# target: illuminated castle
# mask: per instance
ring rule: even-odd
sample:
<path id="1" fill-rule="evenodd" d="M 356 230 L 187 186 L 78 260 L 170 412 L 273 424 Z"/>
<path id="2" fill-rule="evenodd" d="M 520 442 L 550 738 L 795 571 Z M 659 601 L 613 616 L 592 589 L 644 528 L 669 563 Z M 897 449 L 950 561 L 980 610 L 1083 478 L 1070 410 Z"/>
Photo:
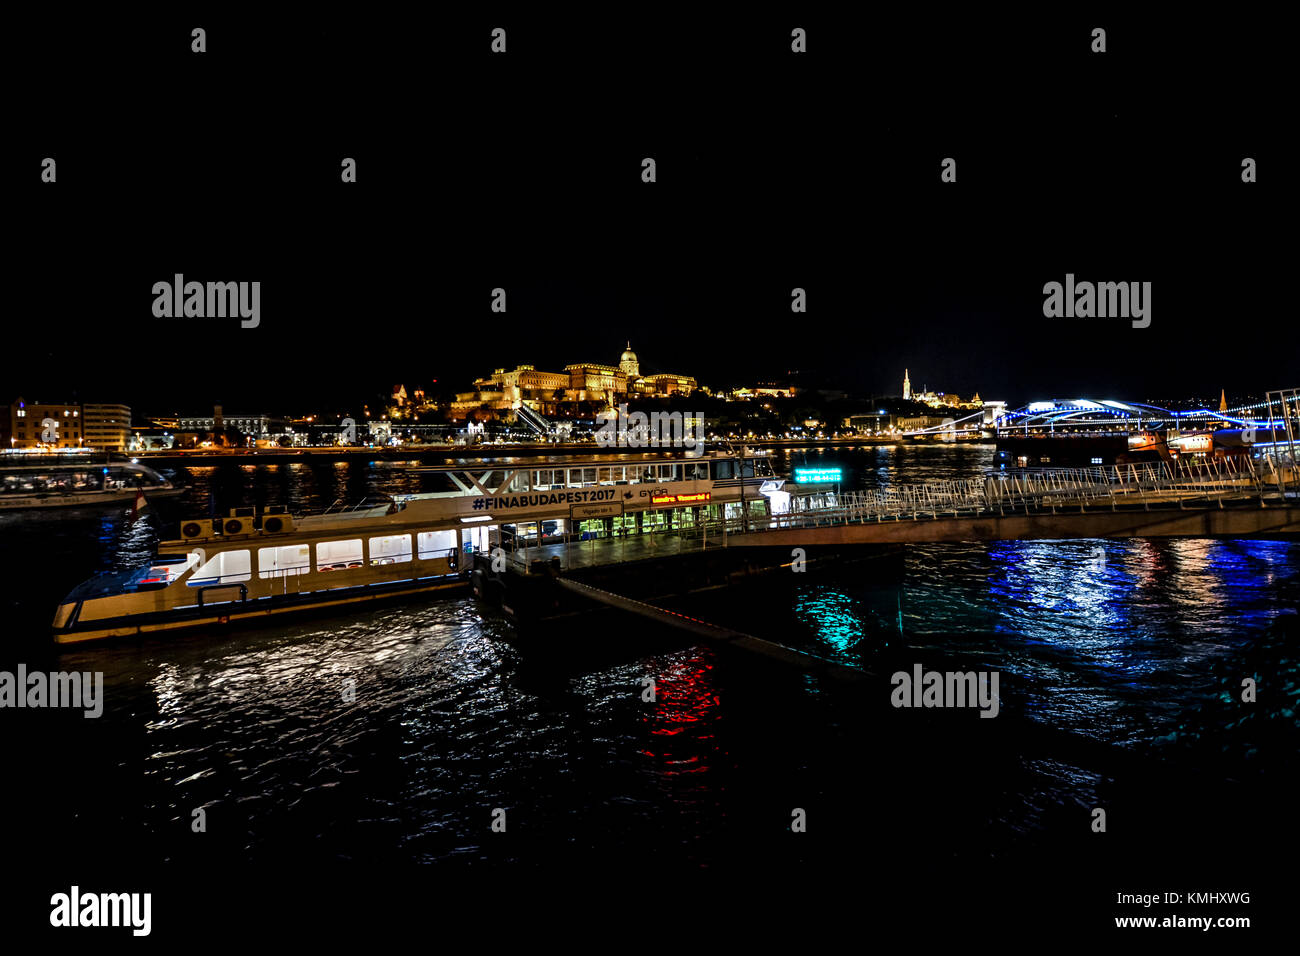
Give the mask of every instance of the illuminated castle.
<path id="1" fill-rule="evenodd" d="M 511 371 L 497 368 L 492 375 L 474 381 L 474 390 L 457 394 L 449 409 L 451 418 L 496 416 L 525 404 L 545 415 L 561 417 L 576 412 L 578 403 L 597 403 L 611 407 L 630 398 L 662 398 L 676 393 L 689 394 L 699 386 L 694 377 L 672 373 L 640 375 L 638 357 L 628 341 L 617 366 L 589 363 L 568 364 L 562 373 L 539 372 L 533 365 L 521 365 Z"/>

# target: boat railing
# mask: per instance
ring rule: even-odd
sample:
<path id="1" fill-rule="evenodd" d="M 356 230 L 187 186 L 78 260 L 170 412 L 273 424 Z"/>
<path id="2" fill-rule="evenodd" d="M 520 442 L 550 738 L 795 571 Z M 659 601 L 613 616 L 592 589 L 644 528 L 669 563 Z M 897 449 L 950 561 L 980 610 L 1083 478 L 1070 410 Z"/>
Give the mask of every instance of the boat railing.
<path id="1" fill-rule="evenodd" d="M 332 514 L 342 515 L 358 512 L 364 508 L 375 507 L 382 503 L 392 504 L 396 500 L 391 496 L 385 495 L 381 497 L 377 496 L 367 495 L 354 504 L 348 505 L 345 498 L 337 498 L 324 511 L 318 512 L 309 511 L 296 513 L 295 517 L 323 517 Z"/>
<path id="2" fill-rule="evenodd" d="M 857 491 L 795 494 L 789 500 L 787 509 L 758 522 L 772 529 L 800 526 L 1014 513 L 1069 508 L 1179 506 L 1195 502 L 1218 503 L 1273 495 L 1276 480 L 1246 456 L 1227 458 L 1080 469 L 1037 469 L 1030 473 L 990 473 L 981 478 L 949 480 Z M 743 530 L 741 518 L 733 517 L 722 520 L 712 518 L 686 533 L 698 535 Z"/>

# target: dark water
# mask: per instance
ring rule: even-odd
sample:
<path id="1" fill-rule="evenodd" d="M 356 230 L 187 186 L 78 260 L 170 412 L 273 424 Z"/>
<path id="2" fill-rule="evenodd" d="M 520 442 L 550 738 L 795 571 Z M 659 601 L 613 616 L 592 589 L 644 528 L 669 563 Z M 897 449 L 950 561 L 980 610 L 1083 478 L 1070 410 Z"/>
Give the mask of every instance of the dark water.
<path id="1" fill-rule="evenodd" d="M 513 644 L 509 627 L 464 596 L 266 627 L 53 652 L 46 627 L 59 596 L 95 571 L 139 564 L 190 503 L 175 503 L 134 524 L 116 512 L 0 519 L 0 568 L 6 636 L 2 667 L 104 671 L 108 705 L 100 720 L 38 710 L 4 713 L 13 810 L 32 840 L 73 852 L 123 854 L 138 862 L 369 860 L 542 866 L 599 859 L 724 868 L 759 860 L 941 859 L 966 868 L 991 860 L 1131 867 L 1182 852 L 1188 825 L 1225 859 L 1289 805 L 1284 773 L 1296 754 L 1296 613 L 1300 598 L 1300 543 L 1244 540 L 1086 541 L 911 546 L 901 561 L 852 564 L 695 595 L 684 610 L 886 675 L 899 668 L 999 670 L 1003 709 L 993 721 L 965 712 L 892 709 L 883 681 L 851 685 L 731 655 L 623 618 L 595 614 L 542 646 Z M 216 488 L 223 507 L 255 502 L 315 506 L 380 491 L 419 491 L 419 477 L 379 464 L 193 468 L 196 503 Z M 931 446 L 800 453 L 791 463 L 841 462 L 855 487 L 977 474 L 990 463 L 992 448 Z M 1099 850 L 1088 813 L 1107 806 L 1117 841 Z M 789 829 L 794 807 L 807 811 L 808 831 L 796 844 Z M 1260 702 L 1240 704 L 1241 679 L 1258 679 Z M 490 831 L 494 810 L 506 810 L 506 834 Z M 642 700 L 643 678 L 656 680 L 656 700 Z M 208 830 L 191 832 L 200 807 Z"/>

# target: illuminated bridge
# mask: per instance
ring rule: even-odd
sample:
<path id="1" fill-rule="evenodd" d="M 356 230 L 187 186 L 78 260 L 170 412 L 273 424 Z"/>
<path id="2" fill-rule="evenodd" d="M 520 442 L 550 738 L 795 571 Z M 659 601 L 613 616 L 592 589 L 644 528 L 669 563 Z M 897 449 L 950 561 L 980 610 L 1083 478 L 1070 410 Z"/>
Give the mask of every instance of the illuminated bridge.
<path id="1" fill-rule="evenodd" d="M 1058 427 L 1063 431 L 1094 433 L 1131 433 L 1145 430 L 1188 429 L 1203 431 L 1215 427 L 1286 431 L 1289 423 L 1291 433 L 1295 435 L 1300 425 L 1300 401 L 1294 388 L 1269 393 L 1265 401 L 1221 410 L 1204 409 L 1176 410 L 1148 404 L 1115 400 L 1061 399 L 1033 402 L 1019 409 L 995 411 L 992 406 L 929 428 L 906 431 L 904 435 L 919 436 L 991 431 L 1001 434 L 1055 432 Z"/>

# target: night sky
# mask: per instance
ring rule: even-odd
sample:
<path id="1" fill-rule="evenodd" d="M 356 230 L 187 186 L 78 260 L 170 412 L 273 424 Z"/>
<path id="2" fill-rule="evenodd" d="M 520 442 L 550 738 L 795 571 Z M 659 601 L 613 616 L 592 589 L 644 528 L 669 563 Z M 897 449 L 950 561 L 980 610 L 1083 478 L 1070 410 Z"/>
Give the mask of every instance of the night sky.
<path id="1" fill-rule="evenodd" d="M 296 414 L 354 406 L 402 383 L 457 391 L 494 368 L 527 362 L 552 371 L 579 360 L 613 364 L 629 338 L 646 372 L 680 371 L 715 386 L 779 377 L 792 369 L 865 393 L 898 393 L 906 366 L 915 386 L 1015 401 L 1080 396 L 1135 399 L 1251 393 L 1300 383 L 1300 331 L 1281 290 L 1289 269 L 1281 250 L 1280 57 L 1232 24 L 1146 25 L 1099 11 L 1054 19 L 970 18 L 952 24 L 874 20 L 847 27 L 828 13 L 721 19 L 565 22 L 497 13 L 404 29 L 402 19 L 255 25 L 206 18 L 209 53 L 190 53 L 191 17 L 67 24 L 51 38 L 21 37 L 50 79 L 25 84 L 9 140 L 10 306 L 0 398 L 124 400 L 142 414 L 210 409 Z M 151 286 L 178 273 L 199 281 L 262 281 L 262 325 L 245 331 L 235 320 L 154 319 Z M 1083 281 L 1152 281 L 1152 326 L 1136 330 L 1124 319 L 1044 319 L 1042 286 L 1070 272 Z M 499 19 L 508 29 L 508 55 L 493 57 L 487 36 Z M 809 54 L 789 53 L 790 25 L 809 30 Z M 1092 26 L 1108 26 L 1108 52 L 1089 53 Z M 341 157 L 358 160 L 358 183 L 339 183 Z M 40 159 L 57 158 L 58 183 L 39 183 Z M 1257 159 L 1260 182 L 1241 183 L 1242 157 Z M 793 287 L 807 289 L 807 315 L 789 312 Z M 939 182 L 940 160 L 957 159 L 957 183 Z M 642 157 L 656 158 L 658 183 L 640 182 Z M 508 313 L 490 312 L 490 291 L 507 289 Z M 88 61 L 103 81 L 86 83 Z"/>

